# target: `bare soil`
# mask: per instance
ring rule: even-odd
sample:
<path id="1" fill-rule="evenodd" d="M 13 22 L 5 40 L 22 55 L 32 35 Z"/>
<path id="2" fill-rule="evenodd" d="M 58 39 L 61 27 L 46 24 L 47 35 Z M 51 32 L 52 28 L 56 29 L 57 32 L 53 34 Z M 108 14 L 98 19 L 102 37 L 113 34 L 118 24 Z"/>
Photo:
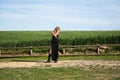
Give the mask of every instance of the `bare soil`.
<path id="1" fill-rule="evenodd" d="M 63 67 L 78 67 L 88 69 L 86 68 L 95 67 L 101 67 L 101 66 L 106 68 L 113 67 L 120 67 L 120 61 L 111 61 L 97 60 L 62 60 L 64 61 L 59 61 L 56 63 L 53 62 L 49 63 L 45 63 L 45 61 L 19 61 L 5 62 L 0 62 L 0 68 L 21 68 L 25 67 L 29 68 L 33 67 L 44 68 L 48 68 Z"/>

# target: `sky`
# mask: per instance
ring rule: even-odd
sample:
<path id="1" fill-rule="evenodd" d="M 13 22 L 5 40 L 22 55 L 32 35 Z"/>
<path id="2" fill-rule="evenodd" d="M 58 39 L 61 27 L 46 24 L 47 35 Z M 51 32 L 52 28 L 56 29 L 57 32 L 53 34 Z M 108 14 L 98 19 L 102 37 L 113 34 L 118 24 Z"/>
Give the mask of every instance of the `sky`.
<path id="1" fill-rule="evenodd" d="M 62 29 L 60 30 L 120 30 L 120 0 L 0 0 L 0 31 L 13 30 L 28 30 L 32 31 L 39 30 L 37 31 L 44 30 L 50 30 L 54 29 L 54 27 L 58 26 Z"/>

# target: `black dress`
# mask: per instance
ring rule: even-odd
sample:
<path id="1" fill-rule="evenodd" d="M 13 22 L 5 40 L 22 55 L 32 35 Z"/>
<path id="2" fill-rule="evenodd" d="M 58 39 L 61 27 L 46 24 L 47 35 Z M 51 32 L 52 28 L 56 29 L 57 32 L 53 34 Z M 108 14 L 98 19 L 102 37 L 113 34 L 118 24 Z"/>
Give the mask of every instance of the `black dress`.
<path id="1" fill-rule="evenodd" d="M 58 58 L 58 53 L 59 45 L 58 34 L 57 37 L 52 36 L 51 46 L 52 50 L 52 60 L 57 62 Z"/>

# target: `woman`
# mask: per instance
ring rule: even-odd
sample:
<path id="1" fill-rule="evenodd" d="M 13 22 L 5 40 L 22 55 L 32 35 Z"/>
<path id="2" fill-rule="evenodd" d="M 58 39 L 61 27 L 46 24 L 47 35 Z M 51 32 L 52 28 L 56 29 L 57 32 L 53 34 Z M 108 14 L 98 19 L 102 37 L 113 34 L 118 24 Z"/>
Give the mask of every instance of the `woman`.
<path id="1" fill-rule="evenodd" d="M 50 51 L 48 55 L 48 60 L 47 61 L 49 64 L 50 60 L 51 56 L 52 56 L 52 60 L 55 62 L 57 62 L 58 58 L 58 54 L 59 44 L 58 36 L 60 31 L 60 29 L 57 25 L 57 27 L 55 27 L 55 29 L 51 32 L 52 38 L 51 42 Z"/>

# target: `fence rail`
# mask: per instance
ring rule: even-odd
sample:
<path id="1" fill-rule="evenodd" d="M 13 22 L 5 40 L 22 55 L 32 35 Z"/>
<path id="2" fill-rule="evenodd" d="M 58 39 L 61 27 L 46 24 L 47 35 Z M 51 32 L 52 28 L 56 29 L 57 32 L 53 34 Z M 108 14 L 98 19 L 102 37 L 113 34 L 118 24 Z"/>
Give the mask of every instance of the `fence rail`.
<path id="1" fill-rule="evenodd" d="M 94 47 L 98 46 L 98 45 L 102 47 L 103 46 L 111 46 L 115 45 L 116 46 L 120 46 L 120 44 L 98 44 L 96 45 L 61 45 L 58 47 L 63 48 L 74 48 L 83 46 L 88 47 Z M 6 49 L 28 49 L 32 47 L 33 48 L 49 48 L 51 46 L 29 46 L 27 47 L 0 47 L 0 50 L 3 49 L 1 50 Z"/>
<path id="2" fill-rule="evenodd" d="M 96 49 L 96 53 L 99 54 L 100 54 L 101 49 L 104 50 L 108 49 L 109 47 L 107 46 L 120 46 L 120 44 L 99 44 L 95 45 L 60 45 L 60 48 L 62 48 L 62 54 L 65 54 L 66 52 L 66 48 L 73 48 L 86 47 L 94 47 Z M 33 49 L 36 48 L 48 48 L 51 46 L 30 46 L 26 47 L 0 47 L 0 56 L 2 52 L 1 50 L 7 50 L 20 49 L 29 49 L 30 51 L 30 55 L 34 54 L 33 53 Z"/>

